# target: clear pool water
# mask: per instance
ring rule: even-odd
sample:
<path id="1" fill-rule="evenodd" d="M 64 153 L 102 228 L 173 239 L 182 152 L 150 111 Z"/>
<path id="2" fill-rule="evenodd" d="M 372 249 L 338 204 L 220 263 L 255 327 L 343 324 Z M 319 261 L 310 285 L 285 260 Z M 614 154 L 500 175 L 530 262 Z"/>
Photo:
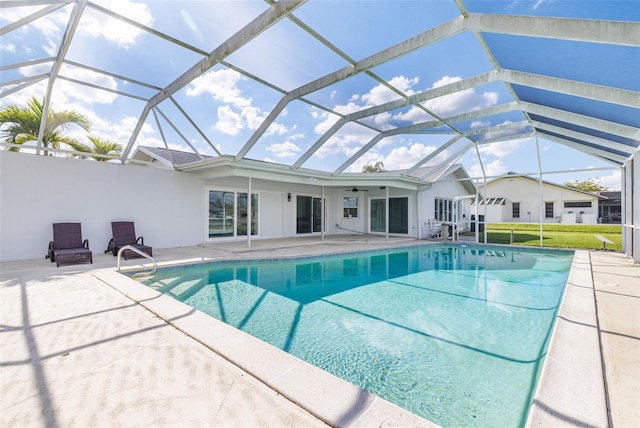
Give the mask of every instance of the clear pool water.
<path id="1" fill-rule="evenodd" d="M 218 263 L 162 270 L 144 283 L 381 397 L 445 427 L 472 426 L 493 427 L 524 426 L 573 257 L 573 252 L 448 245 L 428 245 L 394 250 L 287 260 Z"/>

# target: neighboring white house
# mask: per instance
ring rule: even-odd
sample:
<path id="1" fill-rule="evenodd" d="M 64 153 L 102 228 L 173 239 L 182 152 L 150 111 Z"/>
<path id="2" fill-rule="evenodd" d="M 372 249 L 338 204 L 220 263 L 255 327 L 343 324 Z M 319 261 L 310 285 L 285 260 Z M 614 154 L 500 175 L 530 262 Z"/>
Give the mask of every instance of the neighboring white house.
<path id="1" fill-rule="evenodd" d="M 480 190 L 484 197 L 479 202 L 478 213 L 485 216 L 486 222 L 529 222 L 538 223 L 542 217 L 542 223 L 558 223 L 573 224 L 577 223 L 592 224 L 598 223 L 598 208 L 599 200 L 605 200 L 605 197 L 571 188 L 542 180 L 542 198 L 539 195 L 540 186 L 538 180 L 527 176 L 522 176 L 511 172 L 504 176 L 490 181 L 485 186 L 479 186 Z M 542 200 L 542 211 L 539 207 Z"/>

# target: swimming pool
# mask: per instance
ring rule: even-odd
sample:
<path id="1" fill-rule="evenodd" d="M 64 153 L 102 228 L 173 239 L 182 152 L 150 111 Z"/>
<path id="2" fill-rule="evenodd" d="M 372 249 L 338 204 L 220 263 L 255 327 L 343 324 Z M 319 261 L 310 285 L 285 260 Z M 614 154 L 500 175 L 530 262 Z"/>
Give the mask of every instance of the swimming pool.
<path id="1" fill-rule="evenodd" d="M 161 270 L 145 284 L 286 351 L 404 408 L 443 426 L 524 426 L 574 252 L 449 245 L 430 245 L 394 250 L 288 260 L 217 263 Z"/>

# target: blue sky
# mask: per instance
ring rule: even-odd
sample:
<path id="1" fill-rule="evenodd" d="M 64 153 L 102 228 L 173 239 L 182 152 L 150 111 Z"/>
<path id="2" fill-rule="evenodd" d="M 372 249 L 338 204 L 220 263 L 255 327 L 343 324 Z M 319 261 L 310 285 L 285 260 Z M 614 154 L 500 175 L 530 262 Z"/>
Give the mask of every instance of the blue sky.
<path id="1" fill-rule="evenodd" d="M 236 155 L 282 97 L 284 91 L 289 91 L 418 34 L 461 15 L 455 1 L 332 1 L 310 0 L 295 11 L 294 16 L 321 35 L 341 53 L 335 52 L 285 18 L 180 90 L 174 97 L 178 106 L 169 100 L 160 104 L 156 115 L 149 115 L 136 144 L 164 146 L 163 137 L 171 148 L 190 151 L 189 144 L 205 154 L 215 154 L 209 143 L 225 154 Z M 135 82 L 164 88 L 202 58 L 199 54 L 114 19 L 94 8 L 86 8 L 65 59 L 109 72 L 109 76 L 67 64 L 63 65 L 51 99 L 54 110 L 74 109 L 89 116 L 95 134 L 126 145 L 145 104 L 144 100 L 158 91 Z M 463 32 L 381 65 L 305 96 L 306 102 L 292 101 L 246 155 L 250 158 L 291 165 L 339 119 L 337 114 L 348 114 L 401 98 L 384 84 L 388 82 L 408 96 L 494 70 L 494 66 L 474 33 Z M 549 40 L 491 34 L 484 39 L 504 68 L 531 67 L 538 73 L 640 91 L 640 81 L 636 74 L 640 59 L 637 48 L 614 48 L 571 43 L 549 49 Z M 159 1 L 101 0 L 94 3 L 208 53 L 269 7 L 263 1 Z M 507 172 L 537 173 L 539 150 L 544 171 L 596 169 L 591 171 L 549 175 L 544 179 L 558 183 L 594 178 L 613 189 L 621 187 L 618 170 L 599 170 L 613 165 L 541 138 L 528 138 L 479 146 L 458 159 L 473 176 L 482 176 L 478 153 L 489 177 Z M 415 106 L 392 110 L 343 127 L 302 165 L 311 168 L 332 172 L 380 132 L 434 119 L 428 112 Z M 496 13 L 640 21 L 640 12 L 635 1 L 516 0 L 512 1 L 464 1 L 469 13 Z M 72 8 L 70 4 L 2 36 L 0 47 L 2 66 L 56 56 Z M 346 170 L 358 172 L 367 161 L 382 161 L 388 171 L 409 168 L 454 136 L 435 127 L 417 134 L 403 134 L 384 138 Z M 424 107 L 443 118 L 514 101 L 506 84 L 497 82 L 424 102 Z M 461 131 L 524 121 L 524 115 L 517 111 L 454 124 Z M 49 72 L 51 61 L 3 71 L 0 75 L 3 82 Z M 0 104 L 23 103 L 31 96 L 42 97 L 46 90 L 47 79 L 0 99 Z M 4 8 L 0 17 L 3 26 L 41 10 L 43 6 Z M 452 154 L 470 142 L 462 139 L 447 150 Z M 89 82 L 112 91 L 81 85 L 73 80 Z M 180 109 L 187 113 L 206 138 L 185 118 Z M 621 58 L 626 60 L 613 67 L 611 62 Z M 125 75 L 131 82 L 116 78 Z"/>

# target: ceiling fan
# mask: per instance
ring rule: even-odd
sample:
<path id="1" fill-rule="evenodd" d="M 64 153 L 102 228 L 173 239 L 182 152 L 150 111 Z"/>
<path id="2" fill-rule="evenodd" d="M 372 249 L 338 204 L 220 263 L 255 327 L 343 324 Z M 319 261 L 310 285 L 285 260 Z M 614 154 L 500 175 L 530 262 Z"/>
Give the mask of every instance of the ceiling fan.
<path id="1" fill-rule="evenodd" d="M 358 188 L 354 186 L 352 189 L 348 189 L 344 191 L 347 192 L 351 192 L 353 193 L 362 192 L 360 191 L 365 192 L 369 190 L 364 189 L 358 189 Z"/>

